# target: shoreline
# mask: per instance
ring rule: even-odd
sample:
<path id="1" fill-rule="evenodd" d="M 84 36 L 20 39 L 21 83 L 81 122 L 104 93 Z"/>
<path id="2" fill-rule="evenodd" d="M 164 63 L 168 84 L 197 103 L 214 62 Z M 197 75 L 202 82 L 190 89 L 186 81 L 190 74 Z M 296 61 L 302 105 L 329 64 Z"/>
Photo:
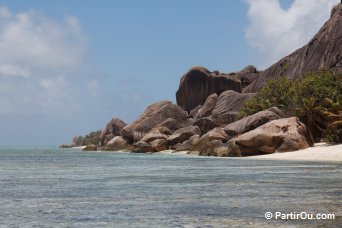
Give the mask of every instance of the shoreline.
<path id="1" fill-rule="evenodd" d="M 286 161 L 290 160 L 297 161 L 333 162 L 342 162 L 342 144 L 333 144 L 321 143 L 317 143 L 312 147 L 306 148 L 306 149 L 288 152 L 281 152 L 270 154 L 245 157 L 233 157 L 236 159 L 245 159 L 266 160 L 282 160 Z M 167 150 L 165 151 L 158 152 L 158 154 L 165 154 L 186 155 L 190 155 L 195 156 L 199 154 L 192 151 L 177 151 Z M 226 158 L 228 157 L 223 157 Z"/>
<path id="2" fill-rule="evenodd" d="M 270 154 L 245 157 L 233 157 L 236 159 L 240 159 L 263 160 L 289 160 L 298 161 L 333 162 L 342 162 L 342 144 L 333 144 L 321 143 L 317 143 L 313 146 L 302 150 L 287 152 L 281 152 Z M 174 155 L 183 155 L 198 156 L 198 152 L 192 151 L 182 151 L 167 150 L 158 152 L 150 153 L 147 154 Z M 70 149 L 81 149 L 85 147 L 83 146 L 79 147 L 74 147 Z M 98 152 L 111 152 L 109 151 L 95 151 Z M 116 152 L 122 153 L 125 151 L 117 151 Z M 223 158 L 229 158 L 228 156 Z M 130 153 L 129 151 L 125 153 Z"/>
<path id="3" fill-rule="evenodd" d="M 261 155 L 249 157 L 247 157 L 248 159 L 267 160 L 282 160 L 305 161 L 318 161 L 338 162 L 342 162 L 342 144 L 331 144 L 321 143 L 317 143 L 312 147 L 301 150 L 289 152 L 282 152 L 265 155 Z"/>

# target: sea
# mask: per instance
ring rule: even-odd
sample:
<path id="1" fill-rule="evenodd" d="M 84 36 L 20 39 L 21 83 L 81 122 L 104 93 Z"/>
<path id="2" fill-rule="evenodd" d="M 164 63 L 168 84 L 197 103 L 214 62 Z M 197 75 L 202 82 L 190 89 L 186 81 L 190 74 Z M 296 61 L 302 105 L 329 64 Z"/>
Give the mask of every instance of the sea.
<path id="1" fill-rule="evenodd" d="M 342 227 L 342 221 L 342 167 L 341 163 L 259 160 L 247 158 L 222 158 L 172 154 L 139 154 L 115 152 L 84 152 L 79 149 L 64 149 L 45 147 L 6 148 L 2 147 L 0 151 L 0 227 L 210 227 L 293 227 L 304 226 Z M 334 219 L 316 219 L 317 214 L 330 218 L 328 214 L 334 214 Z M 291 220 L 291 213 L 298 216 Z M 283 219 L 279 216 L 287 214 L 287 218 Z M 264 218 L 271 213 L 271 218 Z"/>

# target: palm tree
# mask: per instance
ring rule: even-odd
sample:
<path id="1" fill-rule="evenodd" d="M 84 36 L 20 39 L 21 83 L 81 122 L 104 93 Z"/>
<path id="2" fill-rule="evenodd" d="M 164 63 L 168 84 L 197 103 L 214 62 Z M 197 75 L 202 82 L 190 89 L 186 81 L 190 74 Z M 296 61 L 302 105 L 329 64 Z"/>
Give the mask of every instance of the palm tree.
<path id="1" fill-rule="evenodd" d="M 340 96 L 338 101 L 334 102 L 333 100 L 326 98 L 324 101 L 326 109 L 324 112 L 324 114 L 327 118 L 329 121 L 326 132 L 325 133 L 325 139 L 330 142 L 342 143 L 342 102 L 340 102 L 341 98 Z"/>
<path id="2" fill-rule="evenodd" d="M 302 100 L 303 101 L 302 106 L 301 108 L 296 108 L 296 114 L 306 125 L 309 131 L 312 135 L 315 142 L 319 142 L 328 124 L 325 120 L 323 110 L 324 112 L 324 108 L 318 105 L 317 104 L 316 100 L 314 97 L 310 97 Z"/>

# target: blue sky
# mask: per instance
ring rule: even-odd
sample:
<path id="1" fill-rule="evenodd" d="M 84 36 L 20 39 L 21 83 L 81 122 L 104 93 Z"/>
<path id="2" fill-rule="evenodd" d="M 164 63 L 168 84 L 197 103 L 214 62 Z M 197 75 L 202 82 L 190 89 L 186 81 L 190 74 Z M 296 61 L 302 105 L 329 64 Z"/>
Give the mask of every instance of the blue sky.
<path id="1" fill-rule="evenodd" d="M 311 7 L 312 0 L 284 0 L 234 1 L 218 0 L 182 0 L 164 1 L 150 0 L 142 1 L 134 0 L 125 1 L 105 0 L 99 1 L 73 0 L 50 1 L 38 0 L 24 1 L 16 0 L 0 1 L 0 146 L 13 146 L 54 145 L 70 142 L 72 137 L 102 128 L 115 115 L 130 124 L 149 104 L 161 100 L 170 100 L 175 102 L 175 94 L 181 76 L 192 66 L 198 65 L 223 72 L 237 71 L 250 64 L 262 69 L 281 57 L 302 46 L 310 39 L 329 16 L 331 7 L 338 1 L 330 0 L 316 0 L 317 6 Z"/>

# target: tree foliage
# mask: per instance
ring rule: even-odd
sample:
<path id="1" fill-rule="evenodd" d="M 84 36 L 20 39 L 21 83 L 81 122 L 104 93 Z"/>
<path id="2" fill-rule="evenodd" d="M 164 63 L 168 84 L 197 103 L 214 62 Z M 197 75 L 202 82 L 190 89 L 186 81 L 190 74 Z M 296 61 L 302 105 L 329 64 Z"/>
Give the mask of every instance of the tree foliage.
<path id="1" fill-rule="evenodd" d="M 97 130 L 99 131 L 95 131 L 91 132 L 85 136 L 84 137 L 83 141 L 83 145 L 89 145 L 93 144 L 95 145 L 99 145 L 100 141 L 101 130 Z"/>

